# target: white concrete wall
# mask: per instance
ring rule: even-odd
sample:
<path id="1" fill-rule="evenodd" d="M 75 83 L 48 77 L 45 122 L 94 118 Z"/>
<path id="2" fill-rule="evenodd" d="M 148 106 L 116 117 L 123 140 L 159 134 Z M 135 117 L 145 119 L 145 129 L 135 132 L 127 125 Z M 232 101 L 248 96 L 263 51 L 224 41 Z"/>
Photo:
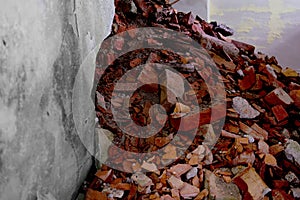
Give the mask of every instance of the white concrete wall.
<path id="1" fill-rule="evenodd" d="M 0 200 L 24 200 L 49 199 L 66 200 L 75 198 L 76 192 L 84 179 L 91 165 L 91 157 L 82 144 L 75 128 L 72 113 L 72 92 L 76 75 L 83 60 L 92 48 L 99 43 L 109 34 L 114 12 L 113 0 L 25 0 L 0 0 L 0 134 Z M 93 74 L 92 68 L 87 70 L 89 74 Z"/>

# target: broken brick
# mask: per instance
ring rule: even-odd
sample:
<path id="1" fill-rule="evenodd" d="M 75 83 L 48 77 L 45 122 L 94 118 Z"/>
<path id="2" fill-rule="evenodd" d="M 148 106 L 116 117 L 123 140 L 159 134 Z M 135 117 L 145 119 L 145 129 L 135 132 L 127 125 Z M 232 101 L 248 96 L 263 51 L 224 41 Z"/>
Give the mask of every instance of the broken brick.
<path id="1" fill-rule="evenodd" d="M 284 106 L 289 105 L 293 103 L 293 99 L 281 88 L 277 88 L 271 92 L 267 95 L 264 97 L 265 101 L 271 105 L 282 105 Z"/>
<path id="2" fill-rule="evenodd" d="M 233 178 L 233 182 L 238 186 L 243 193 L 243 199 L 254 199 L 252 200 L 259 199 L 263 199 L 264 197 L 270 190 L 263 180 L 261 178 L 256 172 L 254 168 L 250 167 L 248 167 Z"/>
<path id="3" fill-rule="evenodd" d="M 252 87 L 253 87 L 256 82 L 256 76 L 255 71 L 253 67 L 250 67 L 248 68 L 243 71 L 245 76 L 244 75 L 243 79 L 238 81 L 239 88 L 243 91 L 250 89 Z"/>
<path id="4" fill-rule="evenodd" d="M 264 140 L 264 136 L 263 136 L 257 132 L 256 131 L 245 124 L 241 122 L 239 122 L 240 126 L 240 129 L 245 133 L 252 136 L 254 138 L 258 140 L 262 139 L 263 140 Z"/>
<path id="5" fill-rule="evenodd" d="M 288 118 L 289 115 L 288 114 L 282 105 L 278 105 L 273 107 L 272 106 L 272 111 L 274 115 L 278 122 L 281 122 L 287 118 Z"/>
<path id="6" fill-rule="evenodd" d="M 291 90 L 293 91 L 289 91 L 291 92 L 289 93 L 291 97 L 294 101 L 294 105 L 300 109 L 300 90 Z"/>

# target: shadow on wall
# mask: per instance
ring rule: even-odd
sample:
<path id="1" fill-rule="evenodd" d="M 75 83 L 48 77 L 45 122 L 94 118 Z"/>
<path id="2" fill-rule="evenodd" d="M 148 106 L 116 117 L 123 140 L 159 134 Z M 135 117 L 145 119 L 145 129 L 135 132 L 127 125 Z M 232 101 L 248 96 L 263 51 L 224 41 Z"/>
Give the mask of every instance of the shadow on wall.
<path id="1" fill-rule="evenodd" d="M 283 35 L 282 38 L 272 44 L 268 49 L 268 53 L 272 55 L 276 55 L 278 61 L 281 65 L 283 68 L 288 67 L 289 67 L 296 69 L 300 74 L 300 28 L 299 26 L 296 30 L 291 28 L 291 29 L 286 31 L 286 34 Z"/>

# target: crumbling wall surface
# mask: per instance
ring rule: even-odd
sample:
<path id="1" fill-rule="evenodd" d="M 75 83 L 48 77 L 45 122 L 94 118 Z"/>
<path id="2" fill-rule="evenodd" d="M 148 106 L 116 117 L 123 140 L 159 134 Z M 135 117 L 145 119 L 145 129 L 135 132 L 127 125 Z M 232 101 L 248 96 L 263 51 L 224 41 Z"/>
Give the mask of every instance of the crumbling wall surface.
<path id="1" fill-rule="evenodd" d="M 85 177 L 91 165 L 91 158 L 78 136 L 72 114 L 72 92 L 76 76 L 81 64 L 90 51 L 97 45 L 109 34 L 114 12 L 113 0 L 53 0 L 49 1 L 39 0 L 0 0 L 0 134 L 0 200 L 19 200 L 52 199 L 63 200 L 74 199 L 77 191 Z"/>

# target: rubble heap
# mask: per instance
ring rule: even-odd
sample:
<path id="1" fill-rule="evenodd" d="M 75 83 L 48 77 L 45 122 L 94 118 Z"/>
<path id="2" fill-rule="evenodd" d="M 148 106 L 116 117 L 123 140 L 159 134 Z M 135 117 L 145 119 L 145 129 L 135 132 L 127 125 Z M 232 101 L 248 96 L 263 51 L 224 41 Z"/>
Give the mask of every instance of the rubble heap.
<path id="1" fill-rule="evenodd" d="M 227 108 L 223 115 L 217 116 L 211 121 L 207 121 L 205 116 L 211 117 L 211 101 L 205 81 L 196 71 L 188 58 L 167 51 L 152 49 L 140 49 L 115 59 L 109 52 L 99 53 L 101 59 L 112 60 L 104 78 L 100 78 L 96 94 L 96 112 L 101 126 L 111 132 L 114 144 L 127 151 L 136 152 L 154 151 L 165 146 L 171 141 L 178 130 L 177 122 L 181 119 L 184 124 L 182 131 L 199 130 L 188 150 L 173 163 L 159 170 L 154 163 L 162 163 L 169 159 L 176 158 L 179 153 L 170 145 L 161 156 L 149 158 L 149 162 L 140 163 L 138 159 L 124 156 L 116 156 L 113 148 L 108 150 L 108 157 L 121 166 L 124 172 L 112 169 L 104 165 L 85 184 L 86 200 L 119 199 L 162 199 L 169 200 L 176 199 L 296 199 L 300 198 L 300 127 L 300 76 L 290 68 L 283 69 L 274 58 L 255 51 L 255 46 L 228 38 L 234 33 L 229 27 L 215 22 L 209 23 L 191 13 L 177 12 L 167 0 L 115 0 L 116 10 L 111 36 L 124 31 L 140 27 L 157 27 L 170 29 L 182 32 L 192 38 L 204 47 L 218 68 L 225 87 Z M 113 80 L 120 78 L 125 72 L 149 61 L 153 63 L 179 63 L 178 71 L 188 80 L 197 97 L 197 102 L 202 105 L 200 123 L 193 123 L 193 116 L 197 113 L 189 103 L 191 91 L 186 92 L 183 96 L 183 101 L 176 99 L 171 103 L 166 100 L 166 89 L 156 85 L 147 85 L 138 89 L 130 99 L 131 118 L 139 125 L 147 125 L 151 119 L 150 107 L 156 104 L 162 104 L 166 110 L 167 123 L 159 133 L 149 138 L 137 138 L 123 134 L 114 121 L 110 112 L 102 108 L 109 101 L 114 88 Z M 164 75 L 177 80 L 175 73 L 161 74 L 149 65 L 147 74 L 136 74 L 137 80 L 141 82 L 154 75 L 160 80 Z M 115 41 L 112 49 L 117 51 L 127 47 L 122 38 Z M 115 108 L 122 107 L 122 96 L 116 96 L 113 103 Z M 205 137 L 216 138 L 216 143 L 211 150 L 209 142 L 203 142 Z M 225 125 L 213 127 L 210 123 L 217 122 L 225 117 Z M 181 135 L 176 145 L 182 145 L 190 139 Z M 161 115 L 153 115 L 158 124 L 165 125 Z M 126 124 L 128 116 L 121 116 L 120 120 Z M 148 40 L 148 43 L 156 43 L 160 41 Z M 118 89 L 126 93 L 126 87 Z M 178 89 L 182 83 L 178 81 Z M 141 173 L 145 169 L 148 173 Z"/>

